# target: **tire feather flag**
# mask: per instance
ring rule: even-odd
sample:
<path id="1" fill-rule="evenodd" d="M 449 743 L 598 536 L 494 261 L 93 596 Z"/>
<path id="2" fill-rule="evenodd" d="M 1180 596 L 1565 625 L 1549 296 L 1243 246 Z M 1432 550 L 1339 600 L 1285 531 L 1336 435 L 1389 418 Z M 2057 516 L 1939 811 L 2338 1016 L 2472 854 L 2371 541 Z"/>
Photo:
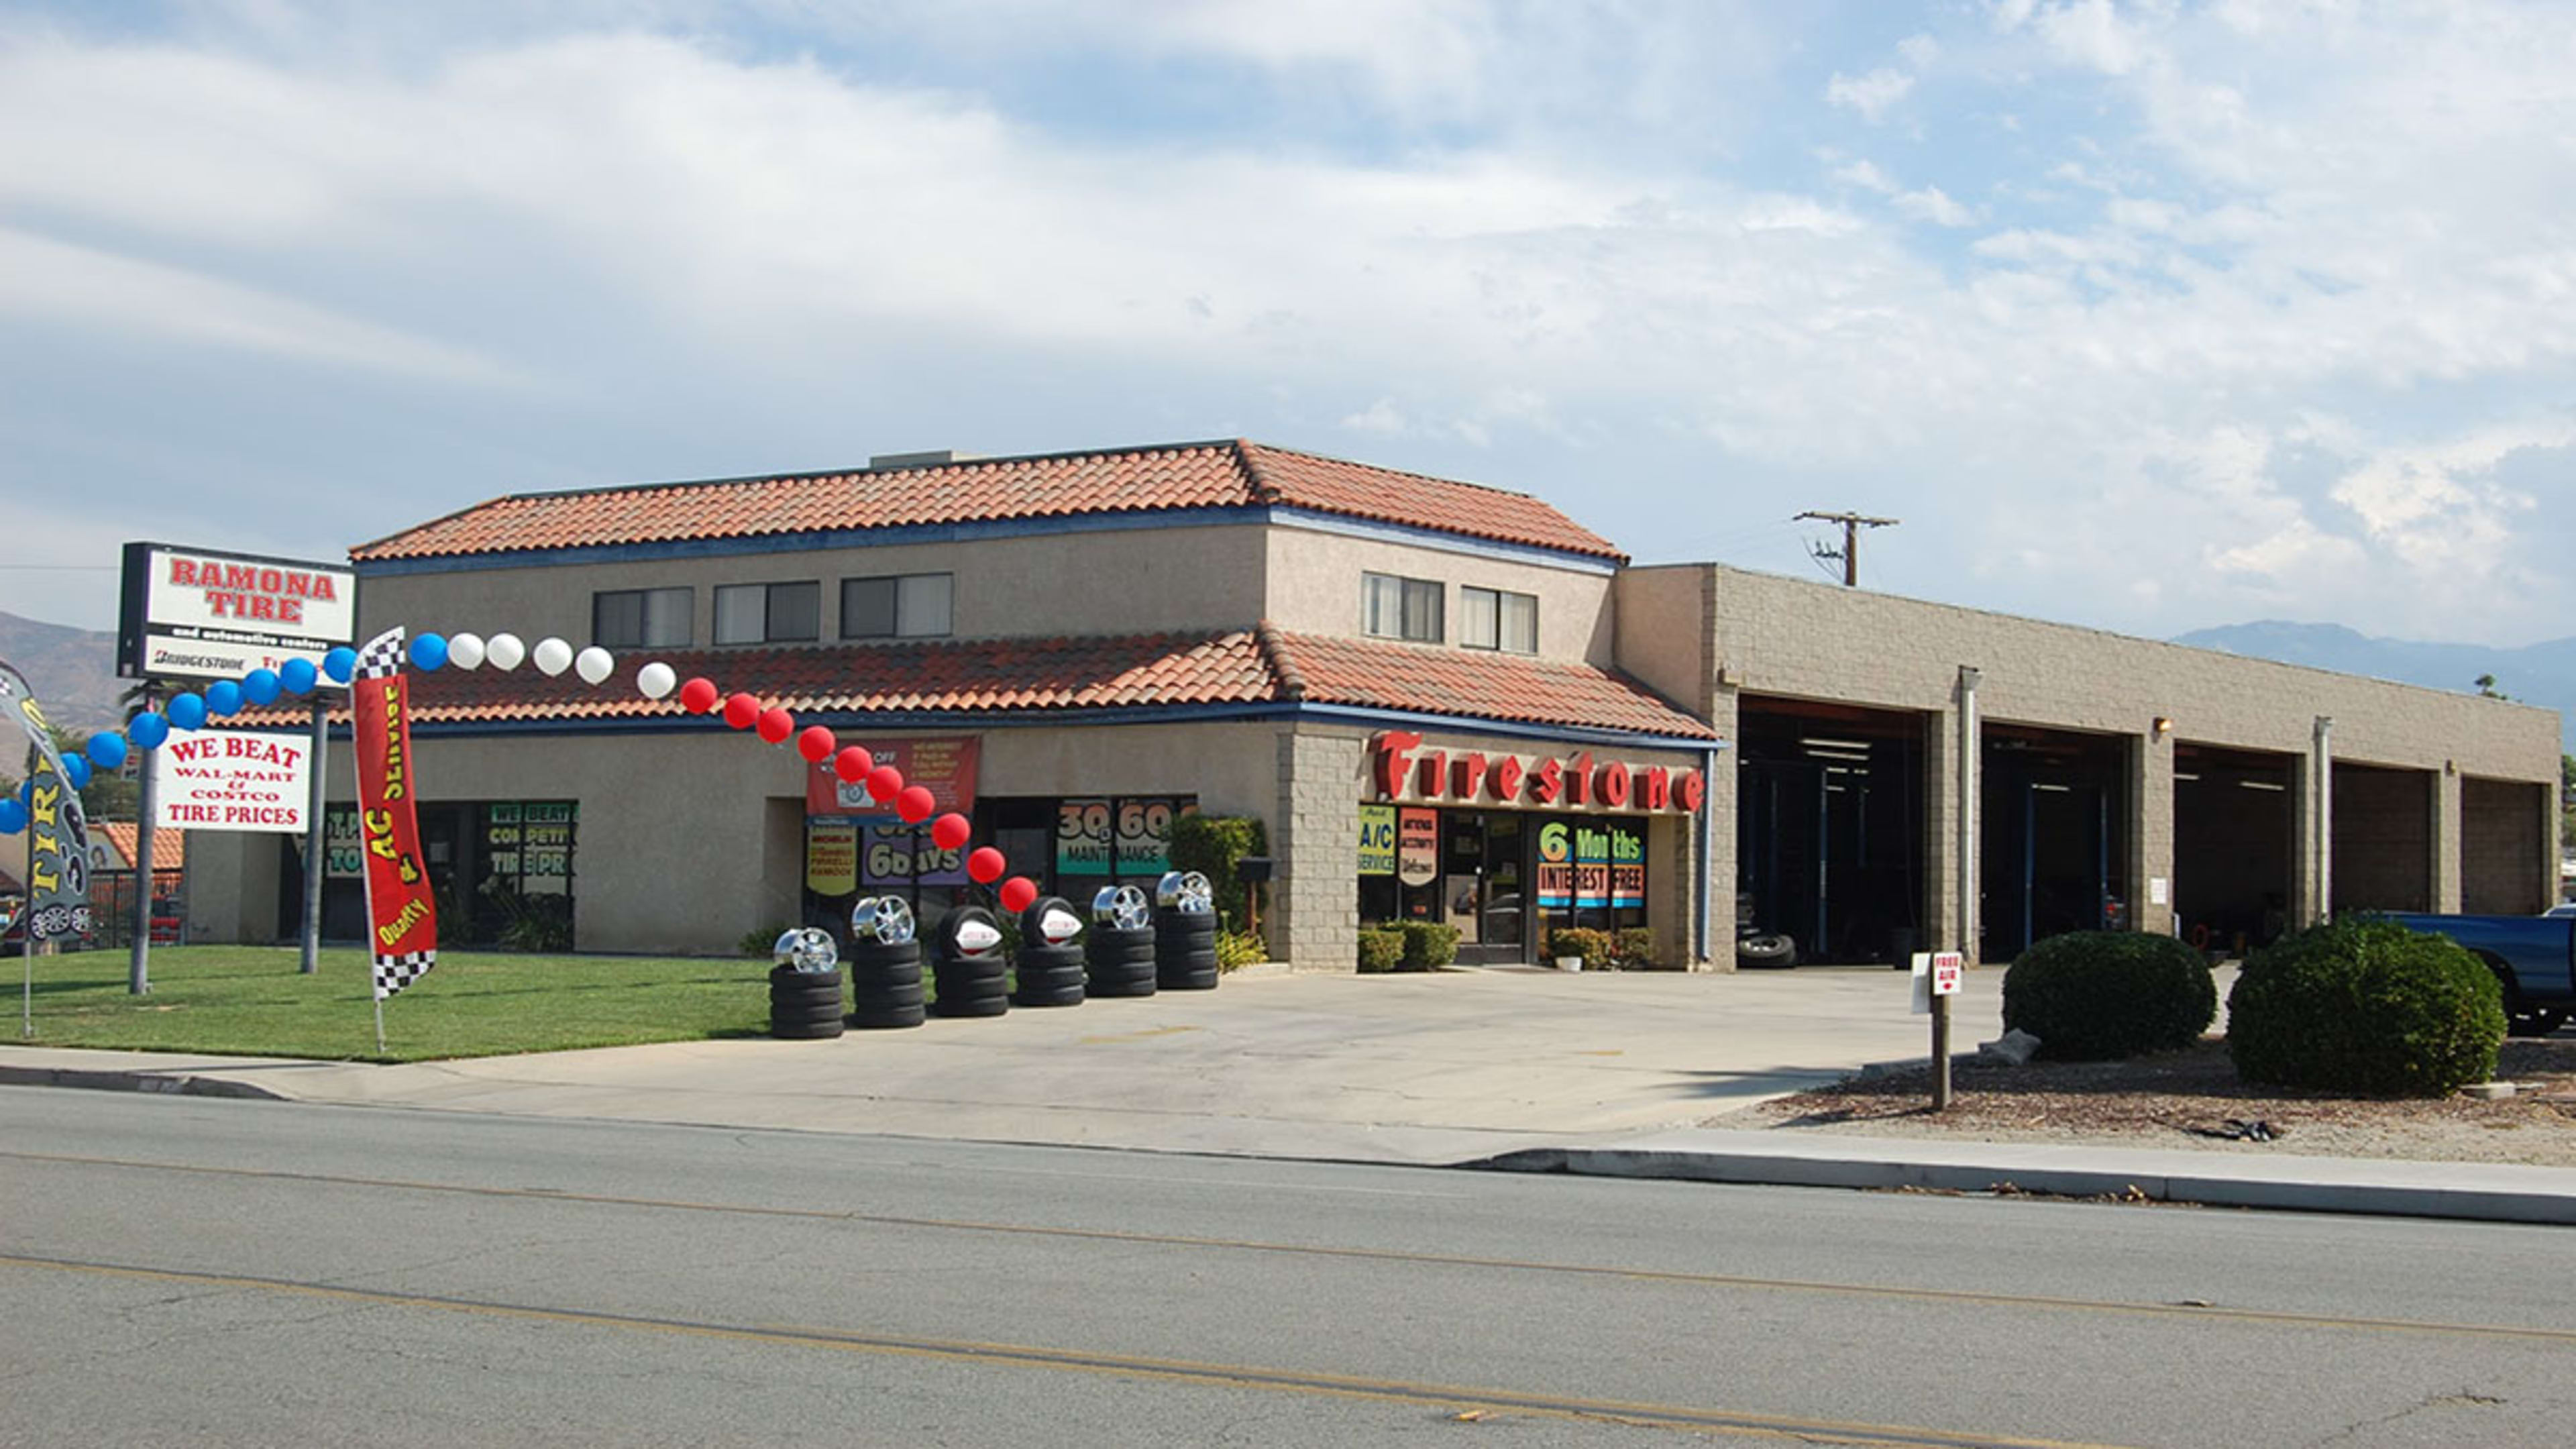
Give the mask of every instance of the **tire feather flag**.
<path id="1" fill-rule="evenodd" d="M 19 672 L 0 661 L 0 714 L 19 722 L 30 742 L 27 794 L 28 866 L 26 914 L 29 941 L 81 938 L 91 929 L 91 909 L 87 894 L 90 855 L 86 823 L 79 793 L 72 787 L 60 753 L 30 685 Z"/>
<path id="2" fill-rule="evenodd" d="M 417 793 L 407 716 L 407 679 L 403 671 L 404 631 L 398 627 L 378 636 L 361 649 L 352 690 L 359 811 L 366 856 L 365 891 L 370 923 L 374 997 L 380 1002 L 406 988 L 436 964 L 436 922 L 432 888 L 420 848 L 414 800 Z"/>

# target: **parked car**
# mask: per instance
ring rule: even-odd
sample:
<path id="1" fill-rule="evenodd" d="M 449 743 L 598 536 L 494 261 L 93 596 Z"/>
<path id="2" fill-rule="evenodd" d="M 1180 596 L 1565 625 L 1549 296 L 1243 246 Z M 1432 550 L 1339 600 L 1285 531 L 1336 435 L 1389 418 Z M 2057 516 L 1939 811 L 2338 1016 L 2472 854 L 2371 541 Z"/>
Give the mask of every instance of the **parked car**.
<path id="1" fill-rule="evenodd" d="M 2445 935 L 2489 966 L 2499 979 L 2511 1033 L 2517 1036 L 2546 1036 L 2556 1031 L 2576 1008 L 2576 910 L 2563 914 L 2554 909 L 2540 917 L 2396 914 L 2391 918 L 2412 930 Z"/>
<path id="2" fill-rule="evenodd" d="M 2576 917 L 2576 901 L 2558 903 L 2550 907 L 2541 914 L 2545 917 L 2549 918 L 2566 917 Z"/>

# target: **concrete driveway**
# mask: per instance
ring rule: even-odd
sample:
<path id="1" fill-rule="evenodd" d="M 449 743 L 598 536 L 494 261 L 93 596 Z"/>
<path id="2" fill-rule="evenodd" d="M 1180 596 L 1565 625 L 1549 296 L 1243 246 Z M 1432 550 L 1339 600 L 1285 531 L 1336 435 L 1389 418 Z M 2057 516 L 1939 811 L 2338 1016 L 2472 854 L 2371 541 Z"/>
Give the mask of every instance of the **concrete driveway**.
<path id="1" fill-rule="evenodd" d="M 1111 1000 L 813 1042 L 726 1040 L 397 1066 L 308 1063 L 200 1063 L 190 1070 L 301 1100 L 540 1115 L 1372 1161 L 1451 1162 L 1525 1148 L 1687 1125 L 1753 1101 L 1831 1080 L 1865 1063 L 1926 1055 L 1929 1019 L 1908 1013 L 1908 974 L 1880 968 L 1815 968 L 1789 972 L 1585 974 L 1510 969 L 1393 976 L 1230 975 L 1218 991 Z M 1971 972 L 1954 1014 L 1955 1049 L 2000 1033 L 2000 968 Z"/>

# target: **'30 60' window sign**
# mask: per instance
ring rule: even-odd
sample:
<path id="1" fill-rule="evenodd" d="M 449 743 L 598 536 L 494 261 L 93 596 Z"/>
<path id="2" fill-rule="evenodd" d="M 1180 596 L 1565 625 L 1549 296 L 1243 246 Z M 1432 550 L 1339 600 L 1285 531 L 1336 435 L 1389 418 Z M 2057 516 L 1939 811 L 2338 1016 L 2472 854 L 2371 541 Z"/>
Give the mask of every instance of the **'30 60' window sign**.
<path id="1" fill-rule="evenodd" d="M 1373 737 L 1371 781 L 1379 798 L 1490 803 L 1544 808 L 1696 813 L 1705 806 L 1707 783 L 1702 770 L 1597 760 L 1588 750 L 1561 757 L 1424 750 L 1420 733 L 1390 730 Z"/>

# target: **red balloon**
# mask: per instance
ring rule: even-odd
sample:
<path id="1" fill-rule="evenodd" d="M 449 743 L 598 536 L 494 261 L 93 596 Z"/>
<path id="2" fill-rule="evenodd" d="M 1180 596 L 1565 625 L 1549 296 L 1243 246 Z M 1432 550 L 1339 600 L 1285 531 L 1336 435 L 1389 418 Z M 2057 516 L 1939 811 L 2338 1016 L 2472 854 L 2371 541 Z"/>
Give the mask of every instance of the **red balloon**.
<path id="1" fill-rule="evenodd" d="M 869 751 L 863 747 L 854 746 L 841 749 L 834 757 L 834 772 L 842 782 L 857 783 L 866 779 L 872 767 L 872 757 Z"/>
<path id="2" fill-rule="evenodd" d="M 836 747 L 836 738 L 833 732 L 826 727 L 814 726 L 806 729 L 798 736 L 798 746 L 800 754 L 809 761 L 819 763 L 833 755 Z"/>
<path id="3" fill-rule="evenodd" d="M 875 767 L 866 776 L 867 791 L 872 800 L 881 805 L 895 801 L 906 786 L 901 772 L 892 765 Z"/>
<path id="4" fill-rule="evenodd" d="M 760 738 L 773 745 L 783 743 L 796 731 L 793 716 L 785 709 L 773 706 L 762 711 L 757 720 L 757 730 Z"/>
<path id="5" fill-rule="evenodd" d="M 1016 913 L 1026 910 L 1035 900 L 1038 894 L 1038 887 L 1029 878 L 1016 876 L 1003 883 L 999 892 L 999 901 L 1006 912 Z"/>
<path id="6" fill-rule="evenodd" d="M 738 730 L 750 728 L 758 718 L 761 707 L 757 699 L 748 693 L 736 693 L 727 699 L 723 707 L 723 715 L 727 724 Z"/>
<path id="7" fill-rule="evenodd" d="M 971 836 L 971 825 L 967 818 L 961 814 L 952 812 L 939 816 L 932 824 L 931 834 L 934 843 L 943 850 L 955 849 L 965 844 Z"/>
<path id="8" fill-rule="evenodd" d="M 681 688 L 679 697 L 683 708 L 692 713 L 711 713 L 717 706 L 720 691 L 712 681 L 702 677 L 691 677 Z"/>
<path id="9" fill-rule="evenodd" d="M 917 824 L 931 816 L 936 808 L 935 799 L 927 787 L 911 786 L 902 790 L 895 798 L 896 813 L 906 823 Z"/>
<path id="10" fill-rule="evenodd" d="M 967 870 L 970 877 L 977 882 L 988 884 L 1000 878 L 1006 868 L 1006 859 L 1000 851 L 992 847 L 980 847 L 969 855 L 967 861 Z"/>

